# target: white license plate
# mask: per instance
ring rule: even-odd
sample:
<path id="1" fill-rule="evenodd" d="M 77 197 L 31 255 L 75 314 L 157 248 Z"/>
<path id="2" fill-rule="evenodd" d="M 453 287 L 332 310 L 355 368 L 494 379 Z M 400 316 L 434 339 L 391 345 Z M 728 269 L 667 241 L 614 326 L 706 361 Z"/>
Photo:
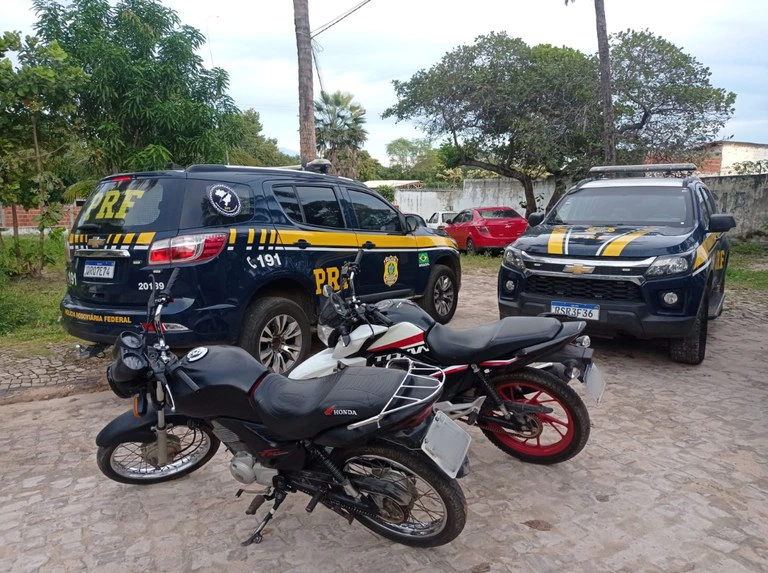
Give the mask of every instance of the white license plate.
<path id="1" fill-rule="evenodd" d="M 590 363 L 587 367 L 584 377 L 586 388 L 586 395 L 596 403 L 594 404 L 599 404 L 602 398 L 606 386 L 606 382 L 596 364 Z"/>
<path id="2" fill-rule="evenodd" d="M 437 411 L 422 443 L 421 448 L 449 477 L 455 478 L 461 468 L 466 456 L 471 440 L 470 435 L 448 416 L 441 411 Z"/>
<path id="3" fill-rule="evenodd" d="M 110 279 L 114 277 L 115 263 L 114 261 L 86 261 L 85 263 L 83 275 L 84 278 L 105 278 Z"/>
<path id="4" fill-rule="evenodd" d="M 563 315 L 573 318 L 588 320 L 599 320 L 600 310 L 600 306 L 598 305 L 553 301 L 551 304 L 551 313 Z"/>

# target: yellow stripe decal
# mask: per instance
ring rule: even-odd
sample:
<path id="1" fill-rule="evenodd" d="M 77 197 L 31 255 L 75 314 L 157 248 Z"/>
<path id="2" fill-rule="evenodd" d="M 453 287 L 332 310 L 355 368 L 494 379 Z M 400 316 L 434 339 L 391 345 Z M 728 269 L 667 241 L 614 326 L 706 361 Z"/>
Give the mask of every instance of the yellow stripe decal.
<path id="1" fill-rule="evenodd" d="M 694 269 L 698 268 L 707 261 L 716 242 L 719 236 L 719 233 L 710 233 L 702 243 L 696 250 L 696 259 L 694 263 Z"/>
<path id="2" fill-rule="evenodd" d="M 248 229 L 248 234 L 247 243 L 248 245 L 252 245 L 254 238 L 255 232 L 253 228 Z"/>
<path id="3" fill-rule="evenodd" d="M 564 241 L 566 233 L 566 228 L 554 228 L 550 234 L 548 242 L 548 254 L 563 254 Z"/>
<path id="4" fill-rule="evenodd" d="M 229 233 L 229 243 L 230 245 L 234 244 L 236 240 L 237 230 L 234 228 L 230 228 Z"/>
<path id="5" fill-rule="evenodd" d="M 652 229 L 645 229 L 632 232 L 622 236 L 618 237 L 609 243 L 603 251 L 602 256 L 620 256 L 624 248 L 631 242 L 636 239 L 649 233 Z"/>
<path id="6" fill-rule="evenodd" d="M 261 229 L 260 237 L 258 245 L 262 245 L 265 243 L 266 233 L 266 229 Z"/>
<path id="7" fill-rule="evenodd" d="M 115 233 L 113 240 L 113 244 L 118 244 L 122 235 L 121 233 L 117 233 L 116 235 Z"/>
<path id="8" fill-rule="evenodd" d="M 68 239 L 69 244 L 72 244 L 74 241 L 74 234 L 71 234 L 70 232 Z"/>
<path id="9" fill-rule="evenodd" d="M 127 233 L 124 238 L 123 241 L 123 245 L 130 245 L 135 237 L 135 233 Z"/>
<path id="10" fill-rule="evenodd" d="M 140 233 L 136 241 L 136 245 L 144 245 L 151 244 L 153 237 L 154 239 L 155 232 L 144 232 Z"/>

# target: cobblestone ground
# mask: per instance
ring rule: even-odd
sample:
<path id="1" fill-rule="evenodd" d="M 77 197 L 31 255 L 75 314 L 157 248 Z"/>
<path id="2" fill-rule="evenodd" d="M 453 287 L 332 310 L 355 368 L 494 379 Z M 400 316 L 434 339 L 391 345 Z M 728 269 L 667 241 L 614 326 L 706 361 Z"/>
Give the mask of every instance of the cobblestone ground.
<path id="1" fill-rule="evenodd" d="M 296 494 L 283 505 L 261 545 L 239 547 L 257 521 L 243 514 L 250 500 L 232 496 L 238 485 L 227 472 L 228 457 L 223 451 L 198 472 L 175 482 L 148 487 L 119 485 L 103 477 L 96 468 L 94 438 L 102 426 L 130 405 L 105 392 L 0 406 L 0 571 L 264 571 L 297 572 L 430 571 L 480 573 L 489 571 L 662 572 L 705 571 L 724 573 L 768 571 L 768 417 L 766 413 L 768 358 L 765 303 L 731 294 L 725 314 L 711 325 L 708 358 L 699 368 L 670 363 L 661 344 L 596 342 L 596 354 L 610 384 L 601 407 L 590 406 L 593 433 L 584 451 L 568 463 L 546 467 L 523 464 L 503 455 L 472 428 L 471 474 L 461 481 L 470 508 L 464 533 L 449 546 L 420 551 L 392 544 L 320 507 L 310 515 L 303 510 L 309 498 Z M 496 317 L 493 273 L 469 273 L 454 327 L 478 324 Z"/>

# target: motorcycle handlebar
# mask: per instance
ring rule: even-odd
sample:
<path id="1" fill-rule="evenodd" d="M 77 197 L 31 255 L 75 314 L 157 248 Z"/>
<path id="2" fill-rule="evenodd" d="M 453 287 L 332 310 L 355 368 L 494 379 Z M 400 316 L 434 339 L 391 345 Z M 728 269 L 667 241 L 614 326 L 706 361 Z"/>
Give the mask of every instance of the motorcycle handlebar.
<path id="1" fill-rule="evenodd" d="M 180 380 L 186 384 L 194 393 L 198 393 L 200 390 L 199 386 L 177 365 L 171 372 L 172 375 Z"/>

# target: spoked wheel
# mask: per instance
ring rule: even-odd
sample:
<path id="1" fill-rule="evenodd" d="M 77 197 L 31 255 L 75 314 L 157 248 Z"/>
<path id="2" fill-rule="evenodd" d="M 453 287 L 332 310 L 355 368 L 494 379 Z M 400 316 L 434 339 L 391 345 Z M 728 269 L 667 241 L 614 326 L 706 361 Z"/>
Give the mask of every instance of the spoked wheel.
<path id="1" fill-rule="evenodd" d="M 585 404 L 572 388 L 549 373 L 529 368 L 496 377 L 492 382 L 503 400 L 543 406 L 553 409 L 552 413 L 517 415 L 518 428 L 511 428 L 489 422 L 480 424 L 484 433 L 494 445 L 506 453 L 525 462 L 540 464 L 552 464 L 566 461 L 579 453 L 587 442 L 590 431 L 589 415 Z M 499 410 L 484 410 L 481 415 L 503 418 Z M 491 403 L 488 397 L 486 404 Z"/>
<path id="2" fill-rule="evenodd" d="M 145 485 L 174 480 L 192 472 L 201 467 L 211 459 L 221 443 L 208 429 L 203 427 L 191 428 L 180 425 L 168 429 L 168 458 L 170 462 L 163 466 L 158 466 L 158 446 L 156 441 L 147 443 L 137 442 L 125 442 L 106 447 L 99 447 L 97 453 L 97 463 L 101 471 L 112 480 L 123 483 Z"/>
<path id="3" fill-rule="evenodd" d="M 365 491 L 365 487 L 360 487 L 361 493 L 374 502 L 380 514 L 374 517 L 359 515 L 354 516 L 360 523 L 377 534 L 403 544 L 421 547 L 433 547 L 449 543 L 462 532 L 466 518 L 465 499 L 462 491 L 455 479 L 451 479 L 419 455 L 387 445 L 373 445 L 341 451 L 337 463 L 354 482 L 354 476 L 363 476 L 386 482 L 384 490 L 389 490 L 389 496 L 376 491 Z"/>

